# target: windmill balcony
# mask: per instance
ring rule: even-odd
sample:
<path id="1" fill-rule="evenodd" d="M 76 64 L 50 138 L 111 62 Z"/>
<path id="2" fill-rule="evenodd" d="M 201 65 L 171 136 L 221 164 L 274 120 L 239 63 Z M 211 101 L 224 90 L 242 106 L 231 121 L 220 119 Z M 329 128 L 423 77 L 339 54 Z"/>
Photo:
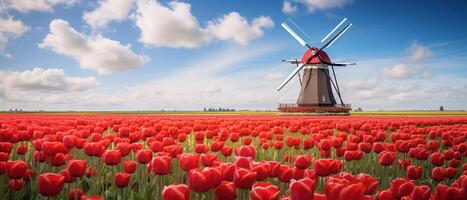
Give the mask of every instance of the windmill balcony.
<path id="1" fill-rule="evenodd" d="M 347 112 L 351 110 L 351 104 L 347 104 L 341 105 L 342 104 L 328 105 L 318 105 L 320 104 L 312 105 L 308 105 L 288 104 L 279 104 L 278 110 L 282 112 Z"/>

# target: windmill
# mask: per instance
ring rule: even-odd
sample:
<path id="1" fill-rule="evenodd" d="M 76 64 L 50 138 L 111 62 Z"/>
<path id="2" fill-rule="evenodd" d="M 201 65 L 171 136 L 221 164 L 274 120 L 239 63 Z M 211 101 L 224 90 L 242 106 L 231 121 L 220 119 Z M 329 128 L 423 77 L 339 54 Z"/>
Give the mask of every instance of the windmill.
<path id="1" fill-rule="evenodd" d="M 352 25 L 345 17 L 336 27 L 321 40 L 324 45 L 320 48 L 313 47 L 302 39 L 288 24 L 282 22 L 281 26 L 296 40 L 303 46 L 308 48 L 301 60 L 295 59 L 285 59 L 281 61 L 288 62 L 297 66 L 284 81 L 278 86 L 277 91 L 279 92 L 289 83 L 291 79 L 298 75 L 301 88 L 299 96 L 296 104 L 279 104 L 279 110 L 285 112 L 298 112 L 313 113 L 336 114 L 347 114 L 351 108 L 349 104 L 344 104 L 339 87 L 334 69 L 334 67 L 344 67 L 348 65 L 355 65 L 355 63 L 332 63 L 324 49 L 328 48 L 338 40 Z M 340 102 L 336 102 L 333 93 L 333 88 L 338 96 Z M 300 31 L 307 36 L 298 25 L 289 19 Z M 303 70 L 303 75 L 299 74 Z M 330 70 L 333 72 L 331 77 Z"/>

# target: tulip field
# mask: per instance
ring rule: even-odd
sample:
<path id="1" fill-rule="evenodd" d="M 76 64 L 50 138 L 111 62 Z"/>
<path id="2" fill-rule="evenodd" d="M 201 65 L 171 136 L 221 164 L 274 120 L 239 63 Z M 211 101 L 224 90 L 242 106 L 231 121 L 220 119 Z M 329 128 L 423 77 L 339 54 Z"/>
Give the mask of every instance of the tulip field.
<path id="1" fill-rule="evenodd" d="M 65 199 L 160 200 L 212 199 L 223 200 L 238 199 L 271 200 L 467 200 L 467 116 L 411 116 L 356 116 L 336 117 L 284 116 L 270 114 L 260 115 L 161 115 L 139 114 L 37 114 L 0 114 L 0 200 L 35 199 L 42 200 Z"/>

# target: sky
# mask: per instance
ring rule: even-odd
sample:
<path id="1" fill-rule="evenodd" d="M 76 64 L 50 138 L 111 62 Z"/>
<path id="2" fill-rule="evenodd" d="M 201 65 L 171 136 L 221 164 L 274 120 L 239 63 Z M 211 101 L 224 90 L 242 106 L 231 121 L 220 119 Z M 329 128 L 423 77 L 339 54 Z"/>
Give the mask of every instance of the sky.
<path id="1" fill-rule="evenodd" d="M 298 96 L 299 85 L 297 76 L 280 92 L 275 92 L 277 87 L 295 68 L 291 65 L 280 61 L 284 58 L 301 58 L 306 50 L 279 25 L 284 22 L 294 21 L 306 34 L 297 31 L 311 46 L 322 47 L 320 40 L 345 17 L 354 25 L 330 47 L 325 50 L 333 62 L 356 62 L 356 65 L 336 69 L 343 100 L 354 108 L 360 107 L 365 110 L 438 109 L 441 105 L 446 109 L 467 109 L 467 27 L 466 18 L 467 2 L 426 0 L 402 1 L 344 0 L 247 0 L 229 1 L 225 0 L 183 1 L 127 0 L 0 0 L 0 110 L 18 109 L 32 110 L 200 110 L 206 107 L 221 107 L 242 110 L 275 110 L 279 103 L 295 103 Z"/>

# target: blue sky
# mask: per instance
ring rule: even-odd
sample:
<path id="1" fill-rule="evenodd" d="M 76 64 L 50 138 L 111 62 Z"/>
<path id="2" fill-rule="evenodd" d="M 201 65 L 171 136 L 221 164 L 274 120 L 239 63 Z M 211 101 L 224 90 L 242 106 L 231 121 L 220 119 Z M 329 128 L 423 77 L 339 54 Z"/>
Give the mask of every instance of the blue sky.
<path id="1" fill-rule="evenodd" d="M 274 110 L 278 103 L 295 103 L 298 92 L 297 78 L 281 92 L 277 93 L 275 89 L 294 67 L 281 62 L 281 58 L 300 58 L 305 50 L 279 26 L 289 18 L 299 24 L 310 37 L 309 41 L 314 46 L 321 46 L 319 41 L 341 20 L 346 16 L 353 25 L 333 46 L 326 50 L 333 61 L 355 61 L 358 65 L 336 69 L 345 102 L 364 109 L 435 109 L 442 105 L 448 109 L 466 109 L 467 91 L 467 70 L 465 63 L 467 56 L 467 25 L 464 21 L 466 16 L 467 4 L 460 1 L 400 1 L 332 0 L 223 1 L 212 0 L 198 1 L 112 0 L 98 1 L 66 0 L 53 1 L 1 0 L 0 8 L 0 110 L 19 108 L 29 110 L 153 110 L 165 109 L 198 110 L 207 107 L 229 107 L 239 109 L 262 109 Z"/>

